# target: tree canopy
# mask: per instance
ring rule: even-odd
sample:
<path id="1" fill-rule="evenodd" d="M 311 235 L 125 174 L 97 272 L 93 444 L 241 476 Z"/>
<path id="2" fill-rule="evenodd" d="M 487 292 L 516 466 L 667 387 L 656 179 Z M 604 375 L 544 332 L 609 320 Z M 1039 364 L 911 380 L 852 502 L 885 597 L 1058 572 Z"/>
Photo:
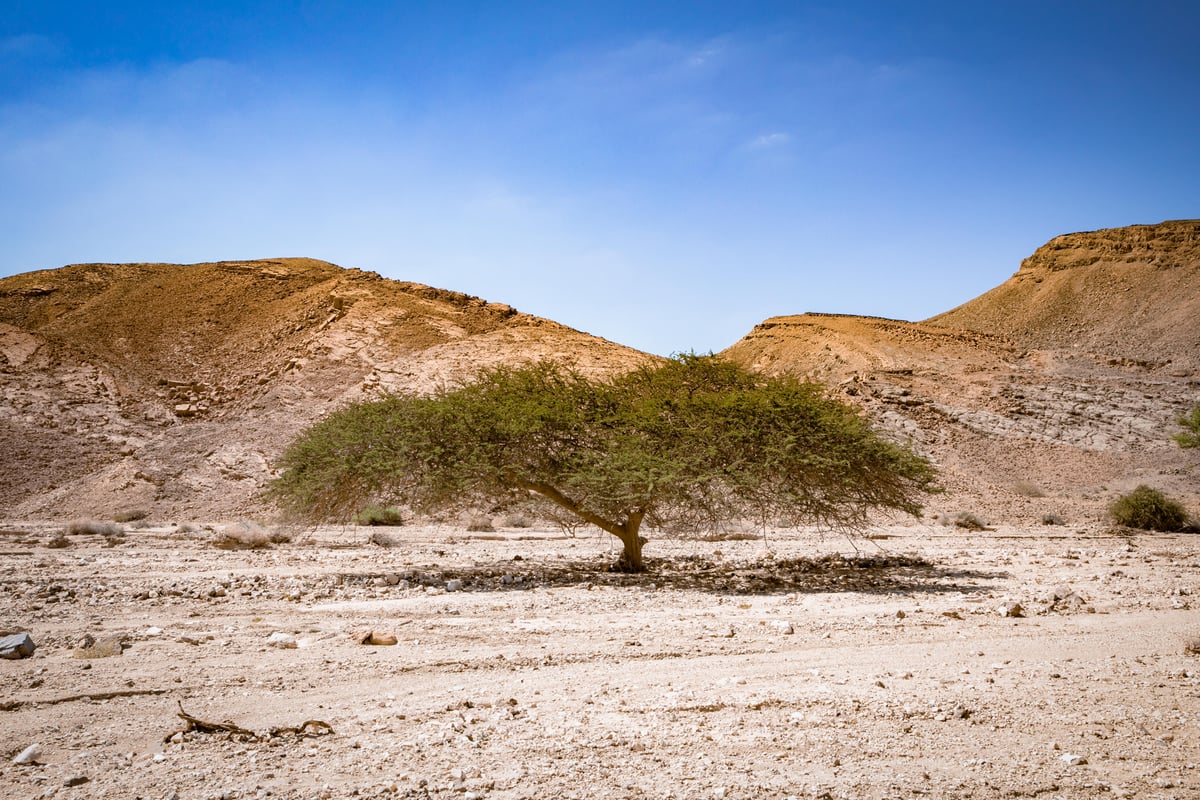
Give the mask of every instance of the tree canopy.
<path id="1" fill-rule="evenodd" d="M 777 524 L 813 523 L 841 530 L 861 529 L 874 508 L 919 514 L 921 497 L 933 486 L 934 471 L 929 462 L 903 446 L 880 437 L 858 412 L 830 398 L 822 387 L 784 376 L 764 377 L 716 356 L 687 354 L 606 380 L 591 379 L 557 362 L 483 369 L 470 380 L 426 396 L 395 395 L 346 407 L 310 427 L 284 452 L 271 492 L 285 509 L 312 520 L 347 519 L 367 501 L 400 502 L 419 512 L 489 508 L 536 499 L 617 536 L 624 548 L 618 567 L 634 572 L 643 569 L 641 527 L 696 531 L 746 517 Z"/>

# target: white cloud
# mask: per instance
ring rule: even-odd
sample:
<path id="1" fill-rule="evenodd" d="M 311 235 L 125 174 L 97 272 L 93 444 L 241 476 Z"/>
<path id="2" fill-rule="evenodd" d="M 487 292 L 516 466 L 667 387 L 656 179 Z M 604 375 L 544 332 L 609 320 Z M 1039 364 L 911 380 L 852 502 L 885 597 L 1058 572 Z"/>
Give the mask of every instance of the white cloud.
<path id="1" fill-rule="evenodd" d="M 759 135 L 750 140 L 747 145 L 748 148 L 754 150 L 762 150 L 782 147 L 788 145 L 792 140 L 792 136 L 788 133 L 776 131 Z"/>

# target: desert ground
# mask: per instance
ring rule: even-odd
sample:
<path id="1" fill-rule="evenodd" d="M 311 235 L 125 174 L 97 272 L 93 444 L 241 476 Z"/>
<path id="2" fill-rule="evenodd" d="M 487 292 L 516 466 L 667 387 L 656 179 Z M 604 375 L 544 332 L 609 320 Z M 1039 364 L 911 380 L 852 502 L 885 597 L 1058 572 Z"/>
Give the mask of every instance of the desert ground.
<path id="1" fill-rule="evenodd" d="M 302 531 L 266 550 L 214 549 L 214 530 L 171 525 L 128 527 L 123 536 L 71 535 L 71 547 L 46 548 L 62 524 L 13 522 L 3 526 L 0 628 L 29 631 L 38 647 L 31 658 L 0 661 L 0 794 L 6 797 L 203 798 L 994 798 L 1200 798 L 1200 655 L 1200 535 L 1119 534 L 1097 523 L 972 531 L 926 522 L 882 525 L 858 541 L 807 530 L 770 531 L 764 538 L 709 541 L 653 538 L 647 549 L 653 572 L 632 577 L 604 571 L 615 555 L 612 537 L 519 527 L 472 533 L 448 527 L 336 528 Z M 24 765 L 12 760 L 36 743 L 42 752 Z"/>

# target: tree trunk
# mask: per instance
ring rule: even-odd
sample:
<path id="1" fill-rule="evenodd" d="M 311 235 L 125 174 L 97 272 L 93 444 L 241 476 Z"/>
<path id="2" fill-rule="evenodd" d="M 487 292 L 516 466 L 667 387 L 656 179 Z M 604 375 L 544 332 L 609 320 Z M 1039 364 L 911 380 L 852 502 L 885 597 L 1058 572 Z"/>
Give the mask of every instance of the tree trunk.
<path id="1" fill-rule="evenodd" d="M 614 566 L 614 571 L 632 573 L 639 573 L 645 570 L 642 558 L 642 548 L 645 541 L 638 533 L 643 515 L 639 513 L 631 513 L 626 522 L 613 532 L 623 544 L 623 553 Z"/>

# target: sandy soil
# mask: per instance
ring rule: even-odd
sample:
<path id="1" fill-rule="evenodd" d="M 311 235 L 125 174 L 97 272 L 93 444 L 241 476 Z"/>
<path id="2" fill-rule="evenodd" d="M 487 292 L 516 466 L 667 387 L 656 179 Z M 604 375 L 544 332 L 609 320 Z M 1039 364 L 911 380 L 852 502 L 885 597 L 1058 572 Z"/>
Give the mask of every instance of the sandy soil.
<path id="1" fill-rule="evenodd" d="M 656 574 L 632 578 L 602 571 L 613 555 L 607 538 L 522 530 L 485 534 L 426 528 L 386 528 L 392 547 L 369 544 L 369 529 L 325 529 L 262 552 L 210 548 L 211 532 L 153 528 L 129 531 L 122 544 L 77 535 L 71 548 L 45 548 L 55 527 L 10 523 L 1 537 L 0 628 L 29 630 L 39 647 L 32 659 L 0 661 L 0 793 L 4 797 L 208 798 L 413 797 L 465 798 L 994 798 L 1200 798 L 1200 658 L 1184 651 L 1200 631 L 1200 536 L 1118 535 L 1095 528 L 1012 528 L 979 533 L 919 524 L 881 529 L 856 563 L 847 541 L 800 530 L 772 533 L 766 541 L 652 541 Z M 180 706 L 200 721 L 234 723 L 257 737 L 199 731 L 181 734 Z M 369 630 L 398 637 L 394 646 L 363 645 L 356 640 Z M 35 764 L 13 765 L 12 758 L 35 742 L 44 751 Z M 295 637 L 295 649 L 268 644 L 278 632 Z M 328 723 L 296 732 L 268 733 L 311 720 Z"/>

